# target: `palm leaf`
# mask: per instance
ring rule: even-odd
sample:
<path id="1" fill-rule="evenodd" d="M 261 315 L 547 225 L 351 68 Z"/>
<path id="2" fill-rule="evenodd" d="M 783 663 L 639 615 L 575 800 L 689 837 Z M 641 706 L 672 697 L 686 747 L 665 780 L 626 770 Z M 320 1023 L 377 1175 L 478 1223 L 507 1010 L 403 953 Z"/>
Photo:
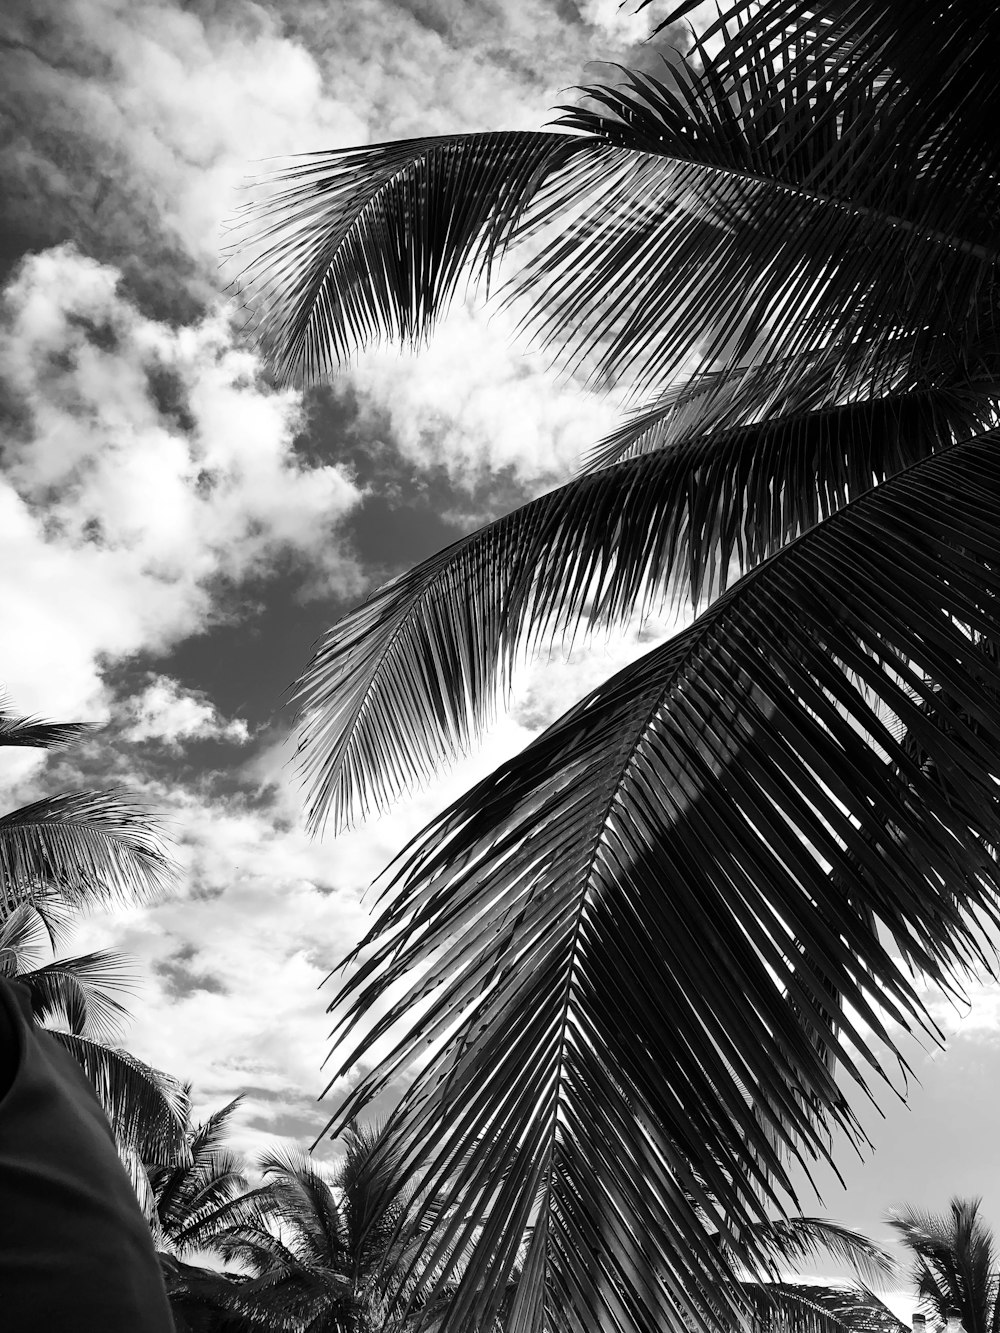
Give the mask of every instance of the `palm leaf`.
<path id="1" fill-rule="evenodd" d="M 799 1216 L 786 1219 L 772 1220 L 757 1227 L 757 1238 L 771 1248 L 775 1257 L 791 1265 L 829 1256 L 852 1267 L 859 1276 L 870 1284 L 884 1283 L 898 1275 L 895 1263 L 883 1249 L 861 1233 L 827 1219 Z"/>
<path id="2" fill-rule="evenodd" d="M 0 693 L 0 746 L 54 749 L 75 743 L 92 730 L 87 723 L 54 723 L 31 717 L 19 717 L 11 711 L 9 701 Z"/>
<path id="3" fill-rule="evenodd" d="M 243 277 L 257 316 L 257 336 L 281 379 L 298 372 L 317 377 L 333 362 L 347 358 L 358 344 L 382 335 L 417 342 L 451 298 L 465 269 L 487 274 L 545 179 L 556 174 L 567 193 L 604 170 L 595 144 L 544 133 L 492 133 L 449 138 L 423 138 L 305 157 L 268 179 L 262 200 L 252 201 L 245 213 L 246 249 L 263 251 L 251 260 Z"/>
<path id="4" fill-rule="evenodd" d="M 299 1148 L 272 1148 L 260 1156 L 257 1164 L 270 1188 L 269 1219 L 288 1231 L 290 1248 L 298 1255 L 303 1265 L 338 1268 L 343 1265 L 347 1247 L 347 1240 L 342 1212 L 332 1184 L 318 1164 Z"/>
<path id="5" fill-rule="evenodd" d="M 953 355 L 953 337 L 977 344 L 998 256 L 995 227 L 971 212 L 969 189 L 942 194 L 926 167 L 929 147 L 919 136 L 899 134 L 907 101 L 891 70 L 834 36 L 802 66 L 740 40 L 740 23 L 720 54 L 671 66 L 670 83 L 622 70 L 620 86 L 583 88 L 583 105 L 565 109 L 557 124 L 570 135 L 497 135 L 411 141 L 319 156 L 287 174 L 287 188 L 254 208 L 253 244 L 270 247 L 250 265 L 251 286 L 258 290 L 260 345 L 283 375 L 296 368 L 315 376 L 376 337 L 419 338 L 454 290 L 461 271 L 487 270 L 514 237 L 533 241 L 508 297 L 532 302 L 525 328 L 570 365 L 581 364 L 598 382 L 630 375 L 638 387 L 663 386 L 696 364 L 705 369 L 822 353 L 830 382 L 841 396 L 850 384 L 878 382 L 905 341 L 911 377 Z"/>
<path id="6" fill-rule="evenodd" d="M 21 902 L 6 914 L 0 914 L 0 976 L 13 977 L 30 968 L 33 963 L 38 963 L 49 951 L 49 940 L 44 921 L 33 904 Z"/>
<path id="7" fill-rule="evenodd" d="M 160 831 L 151 812 L 119 790 L 78 792 L 47 797 L 0 817 L 0 910 L 9 910 L 18 903 L 55 890 L 66 901 L 80 907 L 116 901 L 143 902 L 162 892 L 175 871 L 163 849 Z"/>
<path id="8" fill-rule="evenodd" d="M 741 1263 L 768 1262 L 751 1233 L 762 1202 L 796 1202 L 785 1161 L 770 1145 L 765 1125 L 794 1161 L 828 1155 L 828 1128 L 856 1131 L 850 1110 L 814 1040 L 816 1032 L 863 1090 L 863 1062 L 880 1072 L 874 1041 L 897 1050 L 888 1022 L 934 1031 L 901 961 L 947 988 L 988 957 L 977 926 L 997 923 L 1000 874 L 988 843 L 998 812 L 994 775 L 1000 736 L 1000 674 L 984 645 L 1000 641 L 1000 448 L 990 433 L 921 461 L 861 497 L 753 570 L 684 632 L 615 677 L 431 824 L 407 852 L 394 895 L 362 948 L 372 948 L 341 996 L 352 1039 L 341 1068 L 347 1070 L 389 1032 L 396 1044 L 359 1083 L 337 1118 L 343 1124 L 421 1056 L 422 1067 L 389 1124 L 401 1171 L 416 1161 L 449 1182 L 448 1203 L 473 1226 L 485 1218 L 445 1327 L 461 1328 L 494 1311 L 530 1217 L 536 1225 L 524 1268 L 578 1318 L 664 1319 L 690 1293 L 724 1284 L 692 1197 Z M 948 793 L 920 768 L 866 700 L 874 695 L 952 775 Z M 458 1170 L 464 1146 L 484 1123 L 491 1128 L 472 1164 Z M 432 1224 L 423 1248 L 429 1266 L 450 1237 Z M 539 1294 L 522 1282 L 514 1327 Z M 828 1011 L 831 984 L 843 1001 L 836 1022 Z M 410 993 L 386 1004 L 407 979 Z"/>
<path id="9" fill-rule="evenodd" d="M 763 1284 L 744 1284 L 742 1289 L 753 1310 L 752 1333 L 907 1333 L 907 1326 L 894 1315 L 875 1294 L 863 1287 L 823 1286 L 816 1283 L 782 1282 Z"/>
<path id="10" fill-rule="evenodd" d="M 133 1150 L 142 1162 L 172 1161 L 185 1152 L 184 1135 L 187 1105 L 183 1086 L 170 1076 L 147 1065 L 125 1050 L 104 1045 L 81 1035 L 53 1029 L 50 1035 L 71 1054 L 93 1085 L 119 1143 Z"/>
<path id="11" fill-rule="evenodd" d="M 108 1045 L 119 1039 L 130 1018 L 129 1010 L 116 996 L 115 992 L 126 993 L 135 989 L 137 977 L 133 960 L 115 951 L 103 950 L 80 956 L 59 959 L 31 971 L 17 973 L 17 978 L 30 990 L 34 1017 L 41 1024 L 64 1025 L 73 1033 Z"/>
<path id="12" fill-rule="evenodd" d="M 552 645 L 577 627 L 621 624 L 685 585 L 693 600 L 726 585 L 731 563 L 747 568 L 878 481 L 977 427 L 994 414 L 984 400 L 958 392 L 937 390 L 868 401 L 696 438 L 573 480 L 454 544 L 381 589 L 327 633 L 298 686 L 303 773 L 311 780 L 311 823 L 321 828 L 331 809 L 337 828 L 439 773 L 442 766 L 469 747 L 511 682 L 519 650 Z"/>
<path id="13" fill-rule="evenodd" d="M 146 1163 L 150 1182 L 156 1197 L 158 1215 L 165 1236 L 170 1237 L 187 1221 L 192 1194 L 204 1181 L 213 1179 L 220 1154 L 226 1154 L 225 1134 L 232 1115 L 243 1099 L 239 1096 L 208 1117 L 206 1121 L 185 1131 L 186 1151 L 181 1159 Z M 191 1084 L 185 1084 L 183 1088 L 184 1099 L 190 1108 Z"/>

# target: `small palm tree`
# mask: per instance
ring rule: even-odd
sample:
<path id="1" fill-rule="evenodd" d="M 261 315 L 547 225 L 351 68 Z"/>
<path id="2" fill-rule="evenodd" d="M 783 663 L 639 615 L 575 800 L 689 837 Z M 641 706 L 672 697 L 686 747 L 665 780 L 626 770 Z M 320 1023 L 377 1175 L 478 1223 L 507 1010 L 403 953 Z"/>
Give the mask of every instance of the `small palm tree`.
<path id="1" fill-rule="evenodd" d="M 378 1278 L 384 1266 L 398 1260 L 403 1251 L 394 1248 L 406 1196 L 397 1188 L 384 1159 L 376 1160 L 380 1130 L 352 1127 L 347 1131 L 345 1157 L 332 1176 L 298 1148 L 273 1150 L 259 1159 L 265 1185 L 243 1199 L 243 1221 L 215 1241 L 227 1259 L 239 1261 L 254 1272 L 254 1278 L 240 1287 L 232 1308 L 270 1327 L 298 1330 L 302 1333 L 374 1333 L 382 1328 L 386 1313 L 380 1297 Z"/>
<path id="2" fill-rule="evenodd" d="M 129 1012 L 120 998 L 136 981 L 128 958 L 108 949 L 74 957 L 47 957 L 61 948 L 78 913 L 117 901 L 143 903 L 160 894 L 174 871 L 163 849 L 161 835 L 150 812 L 117 790 L 78 792 L 47 797 L 0 816 L 0 974 L 27 987 L 34 1017 L 70 1052 L 92 1082 L 113 1129 L 124 1162 L 148 1215 L 151 1203 L 145 1187 L 144 1160 L 171 1160 L 182 1149 L 187 1100 L 180 1082 L 142 1062 L 118 1044 Z M 83 723 L 55 723 L 16 716 L 6 703 L 0 703 L 0 746 L 58 749 L 82 738 L 90 729 Z"/>
<path id="3" fill-rule="evenodd" d="M 186 1126 L 184 1151 L 171 1162 L 152 1160 L 145 1165 L 154 1204 L 154 1237 L 159 1249 L 182 1259 L 197 1250 L 212 1250 L 214 1237 L 221 1231 L 231 1227 L 240 1219 L 239 1203 L 251 1190 L 244 1157 L 224 1142 L 231 1121 L 243 1098 L 239 1095 L 200 1124 Z M 184 1085 L 185 1098 L 190 1106 L 190 1085 Z"/>
<path id="4" fill-rule="evenodd" d="M 187 1126 L 183 1153 L 171 1162 L 156 1161 L 145 1163 L 152 1205 L 150 1223 L 178 1333 L 242 1333 L 259 1328 L 233 1309 L 234 1296 L 246 1278 L 242 1273 L 222 1272 L 189 1261 L 197 1250 L 221 1257 L 217 1236 L 246 1220 L 244 1201 L 252 1192 L 243 1156 L 224 1142 L 230 1123 L 243 1098 L 237 1097 L 199 1124 Z M 184 1090 L 190 1100 L 190 1085 Z"/>
<path id="5" fill-rule="evenodd" d="M 951 1314 L 958 1313 L 966 1333 L 996 1333 L 1000 1328 L 1000 1261 L 993 1232 L 980 1217 L 981 1200 L 954 1198 L 945 1215 L 936 1215 L 908 1206 L 889 1214 L 888 1220 L 913 1260 L 912 1277 L 923 1312 L 943 1326 Z"/>

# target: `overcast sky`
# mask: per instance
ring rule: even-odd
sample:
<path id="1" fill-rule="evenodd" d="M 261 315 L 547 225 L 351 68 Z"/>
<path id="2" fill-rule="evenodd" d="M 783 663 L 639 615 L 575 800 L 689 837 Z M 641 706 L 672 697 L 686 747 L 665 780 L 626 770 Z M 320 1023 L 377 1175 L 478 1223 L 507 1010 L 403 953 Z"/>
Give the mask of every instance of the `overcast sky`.
<path id="1" fill-rule="evenodd" d="M 7 0 L 0 51 L 0 407 L 4 464 L 0 476 L 0 620 L 5 630 L 0 677 L 18 710 L 106 724 L 98 739 L 60 759 L 6 752 L 0 796 L 11 807 L 52 789 L 123 783 L 144 794 L 170 821 L 183 878 L 168 901 L 81 924 L 77 950 L 113 945 L 137 958 L 144 979 L 128 1044 L 141 1058 L 193 1082 L 197 1114 L 245 1092 L 236 1138 L 247 1149 L 284 1136 L 311 1142 L 336 1107 L 336 1091 L 321 1104 L 332 985 L 317 989 L 369 921 L 362 893 L 394 853 L 454 793 L 515 749 L 596 681 L 642 649 L 635 634 L 526 671 L 511 710 L 477 756 L 383 820 L 335 840 L 312 843 L 302 830 L 302 797 L 288 761 L 286 692 L 322 631 L 368 589 L 477 524 L 566 478 L 583 451 L 609 429 L 616 409 L 519 349 L 498 316 L 459 306 L 425 353 L 371 352 L 322 390 L 274 392 L 245 342 L 218 263 L 241 184 L 273 156 L 427 133 L 542 126 L 573 84 L 609 76 L 590 61 L 654 64 L 646 16 L 619 15 L 614 0 L 268 0 Z M 953 1193 L 984 1195 L 987 1215 L 1000 1217 L 994 1121 L 1000 1062 L 1000 990 L 984 984 L 963 1016 L 931 997 L 951 1040 L 946 1054 L 912 1050 L 918 1080 L 905 1109 L 884 1096 L 885 1120 L 867 1117 L 876 1152 L 862 1165 L 842 1154 L 847 1190 L 823 1176 L 825 1212 L 882 1236 L 885 1207 L 904 1200 L 942 1208 Z"/>

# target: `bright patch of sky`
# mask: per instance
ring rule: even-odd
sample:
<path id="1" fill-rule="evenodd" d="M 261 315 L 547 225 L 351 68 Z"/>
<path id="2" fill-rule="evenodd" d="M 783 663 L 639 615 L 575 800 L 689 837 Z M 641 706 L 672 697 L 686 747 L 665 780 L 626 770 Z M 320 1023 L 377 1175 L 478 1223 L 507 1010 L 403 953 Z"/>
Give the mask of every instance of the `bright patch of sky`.
<path id="1" fill-rule="evenodd" d="M 0 613 L 6 630 L 0 677 L 18 710 L 105 724 L 80 750 L 49 760 L 27 752 L 2 755 L 1 795 L 12 806 L 44 791 L 123 782 L 164 812 L 174 839 L 182 878 L 169 900 L 81 923 L 76 948 L 117 947 L 136 957 L 145 977 L 128 1043 L 139 1056 L 193 1083 L 198 1114 L 247 1092 L 236 1135 L 241 1147 L 316 1137 L 335 1103 L 314 1104 L 326 1080 L 328 976 L 367 928 L 366 887 L 433 814 L 619 665 L 643 651 L 661 624 L 530 667 L 484 749 L 386 818 L 323 844 L 307 838 L 287 741 L 285 693 L 322 631 L 369 588 L 487 519 L 563 480 L 615 420 L 615 407 L 517 346 L 503 318 L 461 303 L 420 355 L 376 349 L 320 391 L 275 391 L 246 340 L 219 261 L 241 181 L 265 169 L 268 157 L 412 135 L 542 126 L 573 84 L 609 77 L 599 60 L 657 68 L 658 48 L 639 44 L 664 7 L 630 15 L 611 0 L 264 0 L 16 0 L 5 8 L 0 63 L 0 281 L 0 408 L 4 426 L 0 498 Z M 992 1144 L 991 1089 L 1000 1073 L 1000 991 L 981 986 L 966 1018 L 948 1017 L 949 1053 L 914 1056 L 922 1088 L 868 1129 L 879 1152 L 861 1168 L 845 1158 L 848 1194 L 829 1181 L 824 1199 L 830 1214 L 874 1230 L 886 1205 L 906 1199 L 940 1207 L 953 1192 L 1000 1195 Z"/>

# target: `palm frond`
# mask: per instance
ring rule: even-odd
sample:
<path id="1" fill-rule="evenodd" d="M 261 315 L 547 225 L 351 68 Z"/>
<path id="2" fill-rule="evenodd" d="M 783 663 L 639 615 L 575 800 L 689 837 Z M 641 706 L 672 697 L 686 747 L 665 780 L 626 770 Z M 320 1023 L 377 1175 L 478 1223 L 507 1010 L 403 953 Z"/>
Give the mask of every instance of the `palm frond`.
<path id="1" fill-rule="evenodd" d="M 289 1231 L 290 1246 L 306 1266 L 315 1265 L 334 1268 L 341 1262 L 347 1247 L 344 1221 L 333 1183 L 316 1161 L 297 1147 L 270 1148 L 259 1156 L 258 1165 L 271 1190 L 270 1218 Z"/>
<path id="2" fill-rule="evenodd" d="M 877 56 L 837 36 L 816 40 L 807 62 L 776 58 L 741 35 L 749 21 L 738 15 L 719 55 L 679 61 L 660 79 L 623 69 L 618 86 L 581 88 L 582 104 L 564 109 L 556 125 L 570 134 L 508 134 L 411 141 L 321 155 L 288 172 L 286 189 L 252 207 L 251 245 L 264 248 L 247 270 L 259 313 L 260 346 L 285 377 L 295 368 L 315 377 L 375 337 L 418 339 L 454 291 L 461 273 L 486 272 L 514 238 L 533 242 L 506 295 L 531 303 L 524 327 L 569 365 L 581 365 L 600 383 L 629 375 L 640 389 L 665 385 L 693 368 L 735 367 L 821 353 L 838 388 L 877 381 L 904 341 L 911 377 L 954 354 L 951 334 L 969 345 L 996 339 L 989 309 L 1000 245 L 989 207 L 973 210 L 971 189 L 940 190 L 940 178 L 927 170 L 930 147 L 905 117 L 908 91 Z"/>
<path id="3" fill-rule="evenodd" d="M 783 383 L 789 368 L 786 362 L 706 373 L 676 384 L 627 416 L 620 426 L 592 449 L 586 461 L 586 471 L 607 467 L 626 458 L 682 444 L 705 434 L 718 435 L 749 425 L 758 429 L 761 446 L 767 445 L 772 433 L 781 435 L 817 416 L 833 434 L 844 433 L 845 442 L 859 443 L 862 424 L 870 414 L 876 431 L 895 416 L 901 430 L 932 431 L 943 439 L 950 430 L 957 439 L 996 425 L 997 380 L 900 389 L 874 398 L 857 393 L 850 401 L 834 402 L 828 375 L 814 364 L 814 358 L 802 358 L 793 393 Z M 772 385 L 781 388 L 780 397 L 772 394 Z"/>
<path id="4" fill-rule="evenodd" d="M 894 131 L 908 141 L 925 143 L 923 172 L 936 183 L 942 210 L 954 211 L 955 196 L 979 203 L 979 224 L 989 215 L 988 195 L 1000 172 L 1000 159 L 992 129 L 1000 109 L 993 57 L 1000 34 L 997 12 L 972 0 L 932 0 L 924 5 L 908 0 L 828 0 L 807 6 L 791 0 L 759 7 L 754 0 L 731 0 L 702 35 L 702 42 L 722 38 L 723 53 L 716 66 L 721 79 L 739 78 L 748 53 L 756 63 L 761 57 L 801 78 L 815 68 L 832 47 L 851 50 L 855 78 L 876 82 L 879 75 L 892 71 L 881 94 L 883 103 L 894 97 L 900 107 L 897 121 L 884 118 L 872 129 L 870 159 L 858 162 L 859 169 L 871 169 L 872 159 Z M 658 28 L 675 23 L 692 4 L 686 3 L 670 11 Z M 850 102 L 850 87 L 846 79 L 832 89 L 841 103 Z"/>
<path id="5" fill-rule="evenodd" d="M 486 277 L 545 181 L 556 175 L 567 195 L 604 171 L 600 146 L 566 136 L 542 133 L 491 133 L 448 138 L 425 138 L 306 156 L 261 184 L 263 197 L 252 201 L 243 215 L 250 261 L 241 279 L 255 314 L 258 342 L 282 379 L 300 372 L 313 379 L 366 342 L 383 337 L 418 342 L 450 300 L 466 270 Z"/>
<path id="6" fill-rule="evenodd" d="M 39 718 L 17 716 L 12 710 L 9 700 L 0 693 L 0 746 L 54 749 L 73 744 L 93 730 L 90 725 L 82 722 L 62 723 L 48 722 Z"/>
<path id="7" fill-rule="evenodd" d="M 109 1045 L 119 1040 L 131 1017 L 129 1010 L 115 995 L 134 991 L 138 978 L 133 960 L 116 951 L 102 950 L 79 956 L 58 959 L 32 971 L 19 972 L 16 977 L 30 990 L 34 1017 L 41 1024 L 65 1025 L 72 1033 Z"/>
<path id="8" fill-rule="evenodd" d="M 882 1248 L 860 1232 L 824 1218 L 798 1216 L 785 1219 L 772 1220 L 757 1227 L 757 1238 L 771 1248 L 775 1257 L 793 1266 L 812 1259 L 828 1257 L 850 1265 L 865 1282 L 874 1285 L 887 1282 L 897 1276 L 896 1264 Z"/>
<path id="9" fill-rule="evenodd" d="M 22 902 L 6 913 L 0 912 L 0 976 L 13 977 L 30 969 L 33 963 L 39 963 L 49 953 L 49 938 L 44 921 L 32 903 Z"/>
<path id="10" fill-rule="evenodd" d="M 328 632 L 299 683 L 301 768 L 310 785 L 310 821 L 320 829 L 330 812 L 338 828 L 431 778 L 471 745 L 509 687 L 519 653 L 566 641 L 577 629 L 620 624 L 684 589 L 696 600 L 727 585 L 731 564 L 741 572 L 888 475 L 979 427 L 993 409 L 960 392 L 939 391 L 864 402 L 695 438 L 576 479 L 464 538 L 385 586 Z"/>
<path id="11" fill-rule="evenodd" d="M 78 791 L 49 797 L 0 816 L 0 902 L 9 910 L 18 903 L 54 891 L 77 908 L 112 902 L 146 902 L 164 890 L 175 870 L 164 850 L 162 835 L 152 812 L 121 791 Z"/>
<path id="12" fill-rule="evenodd" d="M 417 1160 L 443 1180 L 472 1250 L 445 1328 L 458 1329 L 494 1312 L 529 1220 L 535 1225 L 524 1271 L 558 1288 L 579 1320 L 599 1313 L 655 1322 L 679 1301 L 697 1322 L 688 1294 L 725 1284 L 692 1197 L 741 1263 L 768 1262 L 751 1233 L 763 1202 L 796 1203 L 785 1160 L 770 1145 L 762 1120 L 794 1161 L 827 1156 L 830 1127 L 858 1136 L 852 1113 L 814 1039 L 817 1031 L 854 1083 L 869 1094 L 864 1064 L 883 1077 L 875 1042 L 899 1054 L 890 1023 L 935 1032 L 905 968 L 918 970 L 946 989 L 992 957 L 981 930 L 997 924 L 1000 872 L 989 844 L 999 813 L 995 776 L 1000 745 L 1000 673 L 985 646 L 1000 643 L 1000 437 L 989 433 L 932 455 L 854 501 L 748 574 L 683 633 L 620 673 L 434 821 L 406 852 L 392 897 L 362 948 L 371 950 L 343 992 L 344 1072 L 390 1032 L 396 1043 L 350 1095 L 336 1121 L 345 1124 L 420 1056 L 421 1067 L 389 1124 L 401 1171 Z M 952 775 L 948 793 L 916 764 L 866 700 L 873 694 Z M 429 1267 L 450 1236 L 431 1224 L 423 1249 Z M 471 1165 L 456 1169 L 471 1136 L 490 1126 Z M 843 1000 L 835 1022 L 829 1014 L 830 986 Z M 407 977 L 410 993 L 386 1004 Z"/>
<path id="13" fill-rule="evenodd" d="M 119 1143 L 133 1149 L 142 1162 L 171 1161 L 184 1154 L 187 1105 L 183 1086 L 171 1076 L 147 1065 L 125 1050 L 104 1045 L 81 1035 L 59 1030 L 50 1030 L 50 1035 L 72 1055 L 94 1087 Z"/>
<path id="14" fill-rule="evenodd" d="M 897 1318 L 874 1293 L 861 1286 L 823 1286 L 816 1283 L 780 1282 L 743 1285 L 743 1291 L 753 1310 L 752 1333 L 906 1333 L 907 1325 Z"/>

